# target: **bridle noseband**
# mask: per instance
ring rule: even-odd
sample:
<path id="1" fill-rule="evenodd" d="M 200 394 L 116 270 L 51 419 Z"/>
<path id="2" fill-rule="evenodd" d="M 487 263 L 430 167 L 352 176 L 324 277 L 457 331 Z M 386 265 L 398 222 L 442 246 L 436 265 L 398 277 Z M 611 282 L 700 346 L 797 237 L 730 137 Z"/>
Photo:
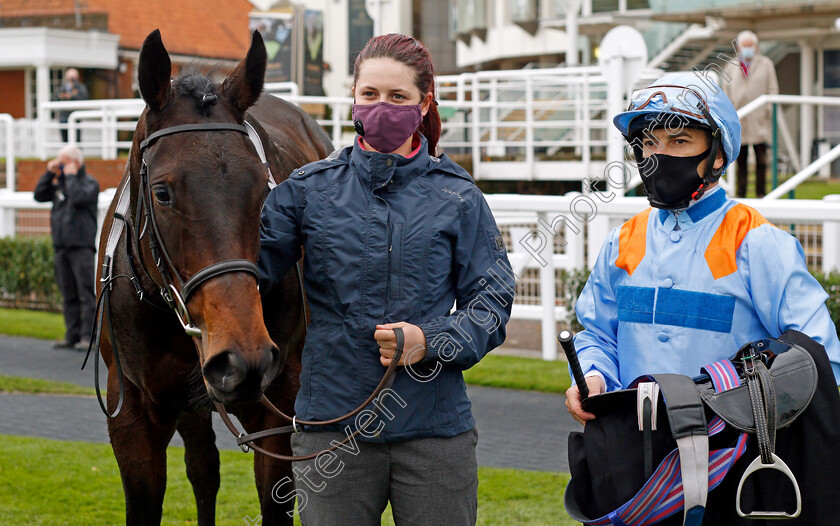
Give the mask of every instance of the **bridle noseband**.
<path id="1" fill-rule="evenodd" d="M 149 233 L 149 247 L 163 284 L 158 284 L 161 297 L 175 313 L 185 332 L 192 337 L 201 338 L 201 330 L 193 325 L 186 305 L 193 293 L 205 282 L 223 274 L 237 272 L 249 273 L 259 280 L 259 272 L 254 262 L 244 259 L 232 259 L 216 262 L 200 270 L 188 279 L 184 280 L 174 265 L 165 246 L 155 217 L 147 163 L 145 157 L 146 150 L 159 138 L 184 132 L 207 131 L 235 131 L 248 135 L 247 129 L 242 125 L 227 123 L 206 123 L 173 126 L 156 131 L 140 143 L 140 153 L 141 163 L 138 199 L 134 226 L 136 250 L 140 253 L 140 242 L 145 233 Z M 141 214 L 145 214 L 145 224 L 141 230 L 140 226 Z"/>

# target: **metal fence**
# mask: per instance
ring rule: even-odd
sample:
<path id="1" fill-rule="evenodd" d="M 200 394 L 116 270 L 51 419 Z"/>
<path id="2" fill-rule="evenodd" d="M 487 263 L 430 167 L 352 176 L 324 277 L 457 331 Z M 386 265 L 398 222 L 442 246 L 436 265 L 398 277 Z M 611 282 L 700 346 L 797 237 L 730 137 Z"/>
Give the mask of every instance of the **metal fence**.
<path id="1" fill-rule="evenodd" d="M 540 321 L 542 325 L 542 351 L 544 359 L 556 359 L 557 351 L 554 330 L 555 322 L 568 321 L 566 284 L 561 277 L 561 273 L 593 266 L 603 242 L 611 230 L 648 206 L 646 198 L 616 197 L 606 202 L 592 195 L 572 193 L 564 196 L 537 196 L 490 194 L 486 197 L 504 237 L 513 269 L 518 278 L 517 294 L 513 308 L 513 319 Z M 797 237 L 804 249 L 808 266 L 814 270 L 830 271 L 840 268 L 840 196 L 829 196 L 822 200 L 769 200 L 743 199 L 744 203 L 755 208 L 772 223 Z M 49 203 L 35 203 L 30 192 L 13 192 L 0 189 L 0 237 L 49 234 Z M 99 203 L 100 225 L 116 190 L 110 189 L 100 194 Z"/>
<path id="2" fill-rule="evenodd" d="M 607 98 L 608 80 L 595 65 L 563 68 L 478 72 L 436 78 L 443 127 L 440 147 L 450 155 L 459 155 L 471 162 L 472 173 L 477 179 L 576 180 L 602 177 L 608 137 Z M 36 157 L 44 160 L 54 155 L 63 144 L 60 131 L 67 131 L 69 143 L 81 147 L 86 156 L 113 159 L 131 147 L 131 133 L 145 105 L 141 99 L 107 99 L 79 101 L 51 101 L 40 104 L 37 120 L 16 119 L 13 127 L 0 127 L 0 136 L 15 134 L 10 146 L 0 143 L 0 156 Z M 266 84 L 266 92 L 279 96 L 320 116 L 318 122 L 327 131 L 336 147 L 350 145 L 354 134 L 351 118 L 352 99 L 348 97 L 325 97 L 301 96 L 293 83 Z M 65 125 L 49 117 L 60 111 L 71 112 Z M 644 72 L 640 84 L 653 79 L 661 72 L 653 70 Z"/>
<path id="3" fill-rule="evenodd" d="M 609 151 L 616 139 L 608 114 L 610 81 L 597 66 L 574 67 L 480 72 L 436 77 L 437 94 L 443 127 L 440 143 L 442 150 L 467 163 L 475 179 L 526 180 L 603 180 Z M 70 144 L 76 144 L 78 130 L 81 140 L 78 144 L 87 156 L 112 159 L 131 148 L 131 133 L 144 106 L 141 99 L 117 99 L 113 100 L 55 101 L 41 103 L 38 120 L 13 120 L 0 114 L 0 157 L 51 157 L 63 145 L 60 132 L 66 128 Z M 336 147 L 350 145 L 355 134 L 351 119 L 352 98 L 300 96 L 294 83 L 266 84 L 266 92 L 279 96 L 319 116 L 318 123 L 327 131 Z M 784 119 L 778 118 L 777 125 L 779 138 L 778 151 L 784 149 L 798 173 L 767 197 L 773 199 L 786 192 L 840 156 L 839 146 L 808 166 L 799 153 Z M 760 97 L 739 111 L 741 117 L 765 105 L 800 105 L 821 107 L 840 105 L 840 99 L 833 97 L 774 95 Z M 651 69 L 643 72 L 636 85 L 644 85 L 657 77 L 662 71 Z M 59 111 L 71 112 L 67 124 L 61 124 L 48 117 Z M 630 166 L 631 188 L 640 182 L 635 169 Z M 7 181 L 14 181 L 14 165 L 7 166 Z M 624 142 L 617 135 L 619 153 Z"/>

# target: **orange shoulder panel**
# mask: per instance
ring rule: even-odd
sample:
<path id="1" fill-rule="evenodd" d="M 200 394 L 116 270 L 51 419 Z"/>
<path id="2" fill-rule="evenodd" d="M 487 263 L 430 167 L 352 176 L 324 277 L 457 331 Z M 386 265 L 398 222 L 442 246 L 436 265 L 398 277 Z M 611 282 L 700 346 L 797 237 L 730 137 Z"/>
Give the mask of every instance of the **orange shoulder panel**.
<path id="1" fill-rule="evenodd" d="M 646 238 L 648 221 L 652 208 L 648 209 L 638 214 L 625 223 L 621 228 L 619 236 L 619 254 L 616 260 L 616 266 L 625 270 L 631 276 L 644 257 L 646 252 Z"/>
<path id="2" fill-rule="evenodd" d="M 736 253 L 748 233 L 758 227 L 769 222 L 754 209 L 743 204 L 737 204 L 726 212 L 723 220 L 705 251 L 705 258 L 715 280 L 729 275 L 737 271 Z"/>

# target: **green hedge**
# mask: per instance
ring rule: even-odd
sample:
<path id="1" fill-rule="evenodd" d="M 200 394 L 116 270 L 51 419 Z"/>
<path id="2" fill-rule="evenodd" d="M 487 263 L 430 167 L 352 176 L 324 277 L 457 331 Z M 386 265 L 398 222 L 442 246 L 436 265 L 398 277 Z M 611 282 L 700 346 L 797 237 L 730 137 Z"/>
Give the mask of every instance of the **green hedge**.
<path id="1" fill-rule="evenodd" d="M 834 271 L 827 274 L 820 272 L 811 272 L 823 287 L 829 296 L 826 302 L 828 308 L 832 319 L 839 334 L 840 334 L 840 272 Z"/>
<path id="2" fill-rule="evenodd" d="M 61 311 L 61 298 L 55 279 L 53 248 L 49 237 L 23 237 L 19 238 L 0 238 L 0 306 L 44 310 Z"/>
<path id="3" fill-rule="evenodd" d="M 55 280 L 52 245 L 49 237 L 23 237 L 21 238 L 0 238 L 0 306 L 58 311 L 61 307 L 61 298 Z M 571 271 L 563 270 L 560 274 L 559 294 L 565 301 L 572 308 L 589 275 L 588 269 L 576 269 Z M 840 334 L 840 272 L 825 274 L 821 272 L 812 272 L 829 295 L 826 305 Z M 573 330 L 577 331 L 582 329 L 572 309 L 570 322 Z"/>

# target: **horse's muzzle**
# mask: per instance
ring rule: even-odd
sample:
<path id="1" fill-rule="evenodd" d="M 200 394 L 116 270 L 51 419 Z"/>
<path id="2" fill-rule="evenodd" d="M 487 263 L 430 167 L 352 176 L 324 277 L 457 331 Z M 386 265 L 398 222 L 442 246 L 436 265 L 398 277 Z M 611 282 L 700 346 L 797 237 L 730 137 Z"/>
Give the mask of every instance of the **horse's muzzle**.
<path id="1" fill-rule="evenodd" d="M 283 364 L 284 360 L 279 350 L 273 344 L 263 349 L 258 363 L 248 362 L 239 351 L 225 350 L 216 354 L 208 359 L 202 367 L 202 372 L 211 398 L 225 404 L 239 404 L 257 402 L 262 395 L 265 388 L 273 381 Z"/>

